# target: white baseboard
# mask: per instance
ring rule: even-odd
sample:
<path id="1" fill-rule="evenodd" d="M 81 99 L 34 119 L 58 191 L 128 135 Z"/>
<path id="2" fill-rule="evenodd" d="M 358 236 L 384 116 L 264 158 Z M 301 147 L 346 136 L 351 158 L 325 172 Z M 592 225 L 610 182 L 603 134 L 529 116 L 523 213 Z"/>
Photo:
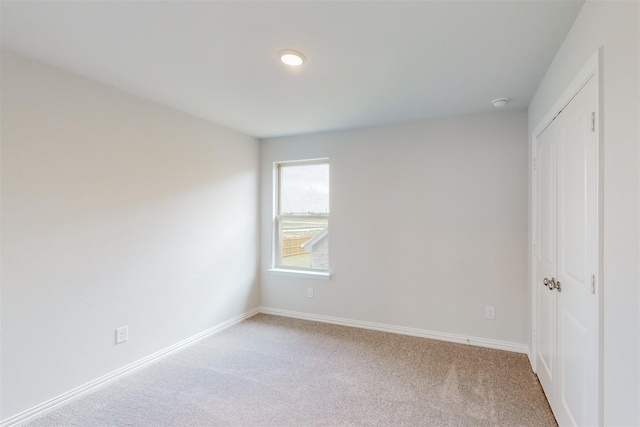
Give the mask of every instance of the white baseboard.
<path id="1" fill-rule="evenodd" d="M 39 416 L 114 380 L 137 370 L 222 330 L 234 325 L 259 313 L 288 317 L 359 328 L 439 340 L 528 354 L 530 348 L 524 344 L 474 337 L 385 324 L 312 314 L 265 307 L 260 307 L 242 314 L 191 337 L 96 379 L 36 406 L 0 422 L 0 427 L 12 427 L 33 418 Z"/>
<path id="2" fill-rule="evenodd" d="M 535 372 L 535 364 L 534 357 L 532 353 L 530 348 L 528 348 L 527 354 L 529 362 L 533 371 Z"/>
<path id="3" fill-rule="evenodd" d="M 527 344 L 516 343 L 490 339 L 426 330 L 385 324 L 334 317 L 299 312 L 265 307 L 260 307 L 261 313 L 321 322 L 339 325 L 380 331 L 457 343 L 527 354 L 529 353 L 529 348 Z"/>
<path id="4" fill-rule="evenodd" d="M 96 379 L 36 406 L 0 422 L 0 427 L 12 427 L 35 417 L 40 416 L 51 410 L 83 395 L 118 378 L 131 373 L 141 368 L 157 361 L 173 353 L 197 342 L 215 333 L 232 326 L 261 312 L 259 308 L 255 308 L 175 344 L 103 376 Z"/>

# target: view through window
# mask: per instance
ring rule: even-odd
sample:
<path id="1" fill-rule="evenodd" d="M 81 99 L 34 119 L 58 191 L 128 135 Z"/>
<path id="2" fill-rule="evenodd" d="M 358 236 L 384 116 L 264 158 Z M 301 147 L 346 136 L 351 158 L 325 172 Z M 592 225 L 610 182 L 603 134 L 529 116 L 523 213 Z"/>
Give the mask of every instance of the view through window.
<path id="1" fill-rule="evenodd" d="M 276 252 L 276 267 L 292 269 L 329 270 L 329 164 L 327 160 L 298 162 L 277 164 L 278 188 L 276 226 L 277 233 Z"/>

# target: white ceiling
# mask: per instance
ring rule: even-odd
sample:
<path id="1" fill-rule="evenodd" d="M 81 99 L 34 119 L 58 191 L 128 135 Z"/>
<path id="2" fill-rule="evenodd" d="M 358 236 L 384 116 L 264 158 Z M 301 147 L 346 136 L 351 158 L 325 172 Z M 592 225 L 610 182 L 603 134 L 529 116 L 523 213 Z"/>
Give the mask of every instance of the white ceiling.
<path id="1" fill-rule="evenodd" d="M 525 109 L 584 2 L 567 0 L 443 1 L 151 1 L 87 2 L 75 1 L 1 1 L 2 47 L 260 138 L 338 129 L 356 128 L 492 111 L 491 100 L 502 96 L 513 99 L 506 109 Z M 277 61 L 276 52 L 286 48 L 299 49 L 309 60 L 297 73 Z"/>

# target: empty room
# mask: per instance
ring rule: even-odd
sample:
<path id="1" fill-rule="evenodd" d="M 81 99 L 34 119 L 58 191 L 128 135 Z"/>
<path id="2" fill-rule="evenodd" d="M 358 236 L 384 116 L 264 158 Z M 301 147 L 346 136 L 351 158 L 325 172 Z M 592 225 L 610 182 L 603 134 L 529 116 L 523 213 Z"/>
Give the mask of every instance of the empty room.
<path id="1" fill-rule="evenodd" d="M 0 426 L 640 426 L 640 2 L 634 0 L 378 1 L 1 1 L 0 6 L 1 55 L 0 66 Z"/>

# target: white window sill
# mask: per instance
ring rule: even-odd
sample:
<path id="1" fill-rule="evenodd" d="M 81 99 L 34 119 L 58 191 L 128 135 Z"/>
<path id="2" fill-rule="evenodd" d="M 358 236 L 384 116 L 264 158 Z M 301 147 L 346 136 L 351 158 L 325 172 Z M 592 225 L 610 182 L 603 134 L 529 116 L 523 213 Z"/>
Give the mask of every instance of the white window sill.
<path id="1" fill-rule="evenodd" d="M 297 270 L 277 268 L 267 269 L 271 274 L 276 275 L 294 277 L 311 279 L 320 280 L 331 280 L 331 273 L 327 272 Z"/>

